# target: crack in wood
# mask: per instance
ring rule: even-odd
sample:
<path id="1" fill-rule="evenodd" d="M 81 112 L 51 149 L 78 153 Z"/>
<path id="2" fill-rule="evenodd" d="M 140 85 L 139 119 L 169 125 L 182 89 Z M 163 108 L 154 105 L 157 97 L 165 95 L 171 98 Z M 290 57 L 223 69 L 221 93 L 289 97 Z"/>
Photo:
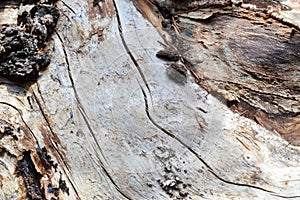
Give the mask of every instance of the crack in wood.
<path id="1" fill-rule="evenodd" d="M 118 25 L 119 33 L 123 46 L 125 49 L 129 57 L 135 66 L 139 73 L 143 81 L 146 86 L 152 100 L 152 96 L 150 88 L 145 76 L 142 71 L 142 70 L 137 61 L 131 52 L 125 40 L 122 29 L 122 25 L 121 20 L 119 14 L 119 13 L 115 0 L 112 0 L 115 8 L 117 20 L 118 21 Z"/>
<path id="2" fill-rule="evenodd" d="M 27 150 L 22 153 L 22 159 L 17 161 L 16 172 L 17 176 L 21 176 L 25 184 L 26 192 L 30 199 L 49 199 L 51 196 L 51 199 L 59 199 L 59 191 L 66 192 L 69 196 L 69 189 L 66 185 L 65 181 L 60 177 L 57 185 L 53 184 L 53 170 L 55 171 L 57 170 L 57 166 L 48 154 L 46 148 L 37 148 L 34 150 Z"/>
<path id="3" fill-rule="evenodd" d="M 97 140 L 97 139 L 93 130 L 90 124 L 89 120 L 83 107 L 80 101 L 77 91 L 75 87 L 74 82 L 71 71 L 68 57 L 63 40 L 62 39 L 58 32 L 56 30 L 56 35 L 57 35 L 61 43 L 64 54 L 65 59 L 67 66 L 68 75 L 71 82 L 71 84 L 77 104 L 79 111 L 83 119 L 86 124 L 89 131 L 97 147 L 100 152 L 102 159 L 100 158 L 98 153 L 96 153 L 97 157 L 98 157 L 98 161 L 103 171 L 106 176 L 114 186 L 117 191 L 124 197 L 129 200 L 131 200 L 131 198 L 126 194 L 122 191 L 108 171 L 107 168 L 104 163 L 103 158 L 104 159 L 106 163 L 106 160 L 101 147 Z M 97 152 L 99 151 L 94 151 Z"/>
<path id="4" fill-rule="evenodd" d="M 22 111 L 11 104 L 6 102 L 0 102 L 0 104 L 6 105 L 12 108 L 18 112 L 22 121 L 25 125 L 26 127 L 29 131 L 36 142 L 37 146 L 40 147 L 40 146 L 36 137 L 34 133 L 27 123 L 26 122 L 23 117 Z"/>
<path id="5" fill-rule="evenodd" d="M 77 13 L 73 10 L 75 9 L 71 9 L 73 8 L 67 4 L 63 1 L 59 1 L 62 2 L 73 14 L 77 15 Z M 68 16 L 68 18 L 69 18 L 69 17 Z"/>
<path id="6" fill-rule="evenodd" d="M 61 151 L 60 151 L 57 143 L 59 143 L 61 146 L 58 136 L 54 132 L 51 125 L 49 120 L 43 109 L 41 104 L 34 91 L 33 94 L 33 95 L 40 111 L 50 131 L 52 137 L 50 137 L 51 144 L 47 144 L 50 145 L 51 145 L 57 154 L 60 161 L 66 168 L 63 167 L 63 169 L 68 179 L 73 187 L 73 188 L 76 193 L 76 188 L 74 187 L 75 183 L 73 183 L 72 179 L 69 177 L 71 173 L 71 169 L 69 165 L 66 161 L 66 159 L 64 155 L 62 155 Z M 67 169 L 69 173 L 66 173 L 65 169 Z M 51 147 L 50 149 L 52 149 Z"/>
<path id="7" fill-rule="evenodd" d="M 174 139 L 186 148 L 203 164 L 208 170 L 211 174 L 221 181 L 227 184 L 244 187 L 247 187 L 263 191 L 268 193 L 274 196 L 285 198 L 299 198 L 300 196 L 287 196 L 279 194 L 271 190 L 260 187 L 259 186 L 242 183 L 235 182 L 227 180 L 218 175 L 208 163 L 194 150 L 185 143 L 180 139 L 173 133 L 167 130 L 161 126 L 154 120 L 150 114 L 149 110 L 148 99 L 147 95 L 145 91 L 139 83 L 140 88 L 144 98 L 145 107 L 145 111 L 148 118 L 151 123 L 160 130 L 167 135 Z"/>

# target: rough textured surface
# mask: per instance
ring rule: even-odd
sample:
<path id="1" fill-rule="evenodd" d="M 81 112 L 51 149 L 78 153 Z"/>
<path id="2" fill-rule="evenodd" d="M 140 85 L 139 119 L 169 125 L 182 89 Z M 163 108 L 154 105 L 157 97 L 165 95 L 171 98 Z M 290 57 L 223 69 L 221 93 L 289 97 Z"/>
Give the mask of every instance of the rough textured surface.
<path id="1" fill-rule="evenodd" d="M 59 16 L 58 11 L 54 6 L 51 6 L 46 3 L 45 4 L 35 5 L 38 1 L 34 2 L 23 2 L 18 12 L 19 14 L 15 24 L 0 24 L 0 75 L 14 82 L 21 82 L 36 81 L 39 75 L 39 72 L 45 69 L 50 64 L 50 58 L 47 52 L 44 51 L 45 43 L 53 32 Z M 1 5 L 7 6 L 4 1 Z"/>
<path id="2" fill-rule="evenodd" d="M 48 48 L 52 55 L 51 63 L 37 81 L 30 86 L 24 87 L 2 80 L 0 87 L 1 132 L 0 137 L 0 182 L 0 199 L 28 199 L 32 198 L 59 199 L 210 199 L 266 199 L 299 198 L 300 160 L 299 147 L 290 144 L 275 131 L 266 129 L 258 123 L 230 110 L 226 104 L 241 98 L 231 93 L 223 93 L 230 98 L 223 102 L 217 99 L 221 96 L 211 91 L 222 89 L 226 92 L 228 87 L 221 84 L 211 87 L 210 75 L 219 76 L 226 75 L 227 71 L 222 70 L 225 55 L 244 56 L 243 48 L 237 46 L 233 41 L 244 37 L 242 31 L 229 35 L 216 33 L 222 30 L 231 30 L 232 23 L 227 22 L 232 18 L 231 10 L 222 6 L 212 12 L 208 10 L 200 17 L 207 20 L 203 22 L 188 13 L 179 12 L 165 21 L 157 10 L 157 5 L 147 1 L 108 0 L 104 1 L 89 1 L 66 0 L 56 2 L 61 13 L 56 31 Z M 236 3 L 235 12 L 242 13 L 240 18 L 233 17 L 237 24 L 242 22 L 252 29 L 254 25 L 265 40 L 267 38 L 270 44 L 281 45 L 280 41 L 265 36 L 264 29 L 255 24 L 255 20 L 246 18 L 248 11 L 243 4 Z M 286 33 L 282 22 L 275 21 L 273 29 L 265 25 L 265 31 L 271 34 L 276 27 L 282 28 L 284 38 Z M 285 57 L 273 56 L 267 59 L 285 64 Z M 250 58 L 253 53 L 249 50 L 249 56 L 243 59 L 248 65 L 254 65 Z M 234 78 L 241 85 L 253 80 Z M 205 78 L 208 86 L 201 84 L 201 74 Z M 250 48 L 257 40 L 247 40 Z M 237 62 L 233 56 L 230 65 Z M 287 50 L 279 45 L 279 50 Z M 191 23 L 193 27 L 185 30 Z M 236 86 L 228 81 L 230 87 Z M 254 105 L 265 106 L 259 102 Z M 162 22 L 167 26 L 162 29 Z M 293 64 L 298 59 L 291 59 Z M 222 47 L 221 38 L 225 41 Z M 262 56 L 258 61 L 266 59 Z M 297 37 L 296 29 L 293 34 Z"/>
<path id="3" fill-rule="evenodd" d="M 172 35 L 173 42 L 178 50 L 172 55 L 182 56 L 201 86 L 207 90 L 233 110 L 255 121 L 270 130 L 275 130 L 279 133 L 289 142 L 295 145 L 300 145 L 300 116 L 300 92 L 299 88 L 300 68 L 300 47 L 300 33 L 296 23 L 292 26 L 277 18 L 272 14 L 271 10 L 286 11 L 287 2 L 281 3 L 277 1 L 262 2 L 258 1 L 245 2 L 231 7 L 202 9 L 197 11 L 174 14 L 171 20 L 163 28 Z"/>

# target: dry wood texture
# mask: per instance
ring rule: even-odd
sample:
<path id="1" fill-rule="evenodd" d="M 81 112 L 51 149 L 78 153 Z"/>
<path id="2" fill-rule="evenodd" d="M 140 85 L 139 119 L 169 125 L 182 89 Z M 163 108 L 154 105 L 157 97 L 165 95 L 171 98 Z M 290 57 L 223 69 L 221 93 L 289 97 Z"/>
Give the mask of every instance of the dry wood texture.
<path id="1" fill-rule="evenodd" d="M 0 72 L 1 76 L 0 93 L 0 199 L 133 199 L 300 199 L 300 171 L 299 100 L 300 13 L 298 1 L 200 1 L 116 0 L 10 1 L 0 2 L 1 41 L 0 46 Z"/>

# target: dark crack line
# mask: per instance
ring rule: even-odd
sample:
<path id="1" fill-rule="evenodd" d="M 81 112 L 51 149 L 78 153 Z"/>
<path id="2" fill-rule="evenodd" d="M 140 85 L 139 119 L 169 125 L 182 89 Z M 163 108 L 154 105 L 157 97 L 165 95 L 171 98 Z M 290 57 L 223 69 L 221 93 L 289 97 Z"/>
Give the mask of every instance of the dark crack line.
<path id="1" fill-rule="evenodd" d="M 129 200 L 134 200 L 131 198 L 121 190 L 110 174 L 107 170 L 103 162 L 98 153 L 96 155 L 96 156 L 101 167 L 105 174 L 109 179 L 114 186 L 117 191 L 124 197 Z M 96 144 L 98 149 L 100 150 L 102 157 L 106 160 L 102 151 L 102 150 L 99 145 L 95 136 L 95 134 L 91 127 L 84 111 L 81 105 L 79 104 L 78 103 L 79 110 L 90 132 Z M 97 150 L 93 150 L 96 152 L 98 151 Z"/>
<path id="2" fill-rule="evenodd" d="M 68 74 L 71 84 L 75 97 L 76 102 L 81 115 L 82 116 L 93 139 L 97 147 L 100 152 L 102 157 L 106 160 L 99 143 L 98 142 L 94 132 L 89 122 L 89 120 L 83 107 L 81 103 L 80 102 L 79 96 L 75 87 L 73 78 L 71 72 L 68 56 L 62 39 L 56 30 L 55 32 L 59 39 L 61 43 L 64 54 L 65 60 L 66 61 Z M 122 191 L 116 183 L 110 174 L 107 170 L 104 163 L 98 155 L 99 154 L 96 155 L 99 160 L 100 161 L 98 161 L 101 167 L 105 174 L 114 186 L 117 191 L 124 197 L 129 200 L 132 200 L 129 196 Z M 95 152 L 97 152 L 96 149 Z"/>
<path id="3" fill-rule="evenodd" d="M 25 125 L 28 129 L 35 140 L 38 147 L 40 148 L 39 142 L 38 141 L 34 133 L 27 123 L 26 122 L 23 117 L 22 111 L 17 108 L 14 106 L 6 102 L 0 102 L 0 104 L 3 104 L 8 106 L 12 108 L 18 112 L 20 116 L 21 119 Z"/>
<path id="4" fill-rule="evenodd" d="M 197 152 L 196 152 L 190 147 L 174 135 L 174 134 L 167 130 L 162 127 L 158 124 L 156 122 L 151 116 L 149 111 L 148 98 L 144 90 L 140 84 L 139 82 L 139 84 L 141 89 L 144 97 L 146 115 L 153 125 L 169 136 L 173 138 L 195 155 L 208 169 L 208 171 L 212 174 L 218 179 L 228 184 L 239 186 L 248 187 L 260 190 L 266 192 L 271 193 L 271 194 L 276 196 L 280 196 L 281 195 L 276 195 L 273 191 L 260 187 L 254 185 L 250 185 L 241 183 L 237 183 L 230 181 L 227 180 L 219 176 L 205 161 L 201 158 Z M 132 61 L 138 70 L 142 79 L 148 90 L 151 97 L 151 91 L 144 75 L 138 63 L 134 57 L 129 49 L 128 45 L 126 43 L 122 30 L 122 26 L 121 21 L 118 10 L 115 0 L 113 0 L 114 7 L 115 7 L 118 24 L 118 27 L 120 35 L 123 45 Z M 283 196 L 281 197 L 285 198 L 287 197 Z"/>
<path id="5" fill-rule="evenodd" d="M 197 158 L 208 170 L 211 174 L 221 181 L 227 184 L 244 187 L 247 187 L 260 190 L 271 194 L 271 195 L 284 198 L 296 198 L 300 197 L 300 196 L 287 196 L 276 194 L 276 192 L 257 186 L 243 183 L 239 183 L 227 180 L 218 175 L 210 166 L 209 164 L 204 161 L 198 153 L 173 134 L 173 133 L 167 130 L 158 124 L 151 116 L 149 111 L 148 98 L 145 91 L 139 83 L 142 93 L 144 97 L 145 107 L 145 111 L 148 118 L 152 124 L 163 132 L 167 135 L 174 139 L 190 151 L 193 155 L 197 157 Z"/>
<path id="6" fill-rule="evenodd" d="M 71 7 L 63 1 L 61 1 L 73 14 L 77 15 L 77 13 L 71 8 L 73 7 Z"/>
<path id="7" fill-rule="evenodd" d="M 143 94 L 145 103 L 145 108 L 146 114 L 151 123 L 156 127 L 169 136 L 177 141 L 186 148 L 195 156 L 196 156 L 199 161 L 205 165 L 210 173 L 218 179 L 223 182 L 227 184 L 244 187 L 248 187 L 259 190 L 269 193 L 271 195 L 283 198 L 299 198 L 300 196 L 287 196 L 276 194 L 276 192 L 257 186 L 243 183 L 239 183 L 230 181 L 225 179 L 220 176 L 202 159 L 198 153 L 173 134 L 173 133 L 160 126 L 151 116 L 149 111 L 148 98 L 145 91 L 142 87 L 138 81 L 139 85 Z M 121 25 L 121 24 L 116 5 L 114 0 L 113 0 L 117 13 L 118 23 L 119 21 L 119 26 L 120 34 L 122 30 Z M 123 35 L 121 34 L 122 42 L 126 44 Z M 142 75 L 143 80 L 145 80 L 145 79 Z M 127 49 L 128 49 L 128 47 L 124 45 Z M 150 95 L 152 94 L 149 91 Z"/>
<path id="8" fill-rule="evenodd" d="M 137 61 L 131 52 L 125 40 L 122 28 L 122 25 L 119 13 L 118 8 L 116 4 L 115 0 L 112 0 L 113 3 L 115 8 L 116 14 L 118 25 L 119 34 L 124 48 L 125 48 L 126 51 L 131 60 L 137 69 L 142 79 L 148 90 L 151 97 L 152 99 L 151 91 L 146 79 L 146 78 L 141 69 Z"/>
<path id="9" fill-rule="evenodd" d="M 46 105 L 45 101 L 41 92 L 39 83 L 37 81 L 36 83 L 38 92 L 40 95 L 42 101 L 44 105 Z"/>
<path id="10" fill-rule="evenodd" d="M 96 157 L 99 161 L 96 165 L 93 165 L 94 169 L 98 172 L 99 177 L 101 178 L 101 174 L 102 175 L 99 171 L 99 169 L 103 169 L 102 168 L 101 164 L 99 168 L 98 165 L 99 167 L 98 163 L 101 163 L 101 160 L 99 156 L 98 155 L 100 154 L 97 154 Z M 80 148 L 87 152 L 89 152 L 89 150 L 85 147 L 83 147 L 80 143 L 76 142 L 73 142 L 80 146 Z M 109 182 L 106 178 L 105 180 L 109 185 L 108 185 L 112 192 L 114 192 L 111 188 L 111 184 L 110 186 Z M 91 157 L 93 156 L 89 156 L 88 159 L 92 162 L 94 162 L 93 158 Z"/>
<path id="11" fill-rule="evenodd" d="M 35 93 L 34 91 L 33 94 L 33 95 L 41 113 L 46 122 L 53 137 L 55 136 L 55 134 L 46 115 L 43 109 L 42 110 L 42 106 Z M 60 160 L 69 172 L 71 174 L 70 166 L 68 164 L 65 160 L 63 155 L 62 155 L 58 149 L 56 142 L 53 142 L 53 139 L 51 139 L 52 143 L 52 145 L 54 148 L 56 152 L 59 156 L 59 158 Z M 80 199 L 79 195 L 75 186 L 76 185 L 69 176 L 67 172 L 66 174 L 65 168 L 63 166 L 63 171 L 64 171 L 67 178 L 71 184 L 72 187 L 77 197 L 78 198 Z M 40 94 L 40 90 L 38 87 L 38 90 L 42 99 L 43 99 L 41 92 Z"/>

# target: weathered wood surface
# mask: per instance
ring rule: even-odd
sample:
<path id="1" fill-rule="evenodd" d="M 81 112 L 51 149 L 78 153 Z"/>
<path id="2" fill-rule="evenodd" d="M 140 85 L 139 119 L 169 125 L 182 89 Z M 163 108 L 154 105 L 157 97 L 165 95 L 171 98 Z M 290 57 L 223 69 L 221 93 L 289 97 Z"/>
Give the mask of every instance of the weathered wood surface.
<path id="1" fill-rule="evenodd" d="M 223 95 L 236 89 L 231 87 L 229 91 L 225 91 L 227 87 L 209 82 L 209 78 L 224 78 L 230 70 L 220 72 L 220 68 L 226 61 L 226 47 L 220 55 L 214 43 L 220 46 L 221 40 L 212 35 L 220 35 L 227 40 L 240 39 L 244 32 L 234 32 L 230 35 L 213 33 L 219 29 L 218 21 L 230 31 L 235 24 L 247 25 L 248 21 L 244 17 L 232 19 L 245 21 L 236 23 L 227 21 L 230 10 L 219 8 L 220 17 L 211 19 L 216 25 L 213 31 L 209 29 L 210 21 L 203 23 L 197 19 L 190 21 L 191 13 L 180 13 L 183 29 L 193 22 L 192 32 L 196 26 L 202 27 L 196 35 L 205 37 L 197 39 L 176 28 L 171 21 L 169 30 L 161 28 L 162 17 L 149 1 L 110 0 L 100 1 L 94 8 L 92 1 L 63 0 L 56 3 L 61 13 L 59 21 L 48 48 L 52 56 L 50 65 L 41 75 L 37 82 L 26 86 L 14 83 L 3 79 L 0 86 L 1 131 L 0 144 L 1 149 L 0 166 L 0 199 L 112 199 L 265 199 L 300 198 L 300 150 L 295 143 L 290 144 L 279 134 L 271 129 L 266 129 L 256 122 L 233 112 L 214 95 L 210 94 L 213 88 L 224 89 Z M 287 4 L 295 7 L 291 10 L 275 12 L 293 25 L 295 40 L 299 43 L 299 18 L 290 16 L 299 14 L 297 1 L 292 1 Z M 181 55 L 181 63 L 171 63 L 156 57 L 157 51 L 170 48 Z M 247 12 L 247 4 L 241 4 L 235 12 Z M 201 83 L 203 72 L 207 72 L 207 85 Z M 295 47 L 296 57 L 292 59 L 298 64 L 299 48 Z M 246 79 L 236 79 L 241 84 L 249 84 Z M 299 103 L 299 90 L 295 90 L 295 98 Z M 222 56 L 219 62 L 210 55 Z M 204 17 L 211 20 L 210 10 Z M 187 60 L 196 65 L 191 69 Z M 276 20 L 274 28 L 282 23 Z M 178 40 L 182 35 L 186 41 Z M 186 67 L 176 68 L 184 63 Z M 299 82 L 295 82 L 295 87 L 299 87 Z M 46 150 L 53 162 L 47 157 Z M 31 175 L 26 177 L 26 170 Z M 199 5 L 195 2 L 191 7 Z M 206 27 L 206 32 L 200 32 Z M 300 120 L 295 116 L 293 120 Z M 271 28 L 270 33 L 275 31 Z"/>

